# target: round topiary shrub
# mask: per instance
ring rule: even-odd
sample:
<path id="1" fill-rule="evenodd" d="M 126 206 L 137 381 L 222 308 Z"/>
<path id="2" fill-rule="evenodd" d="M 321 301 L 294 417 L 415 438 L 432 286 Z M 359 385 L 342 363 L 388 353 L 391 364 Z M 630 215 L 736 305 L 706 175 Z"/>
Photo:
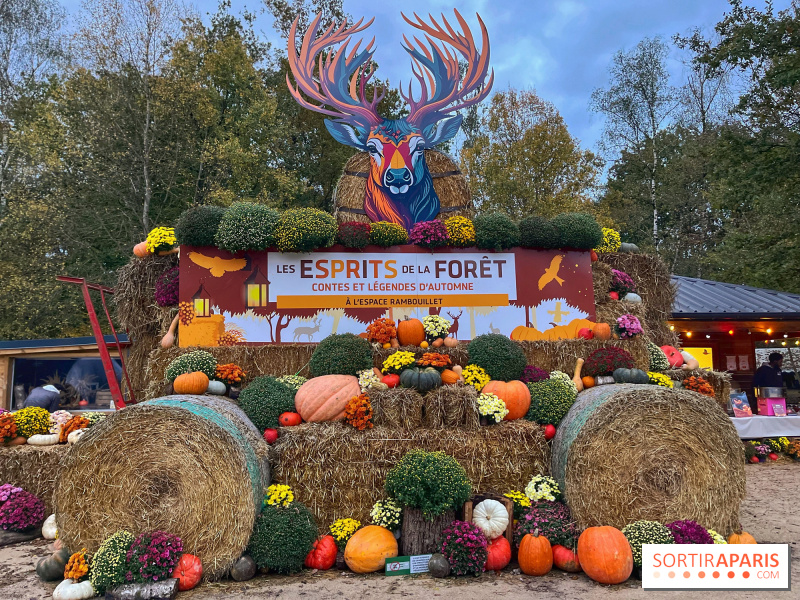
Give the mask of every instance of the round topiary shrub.
<path id="1" fill-rule="evenodd" d="M 527 384 L 531 394 L 531 404 L 525 418 L 530 421 L 545 425 L 548 424 L 557 425 L 567 413 L 577 398 L 577 390 L 568 377 L 558 376 L 552 376 L 546 380 Z"/>
<path id="2" fill-rule="evenodd" d="M 198 205 L 190 208 L 181 214 L 175 226 L 175 236 L 179 245 L 200 246 L 215 246 L 215 237 L 225 211 L 223 207 L 203 205 Z"/>
<path id="3" fill-rule="evenodd" d="M 402 225 L 395 223 L 381 221 L 372 223 L 370 227 L 370 243 L 376 245 L 383 247 L 387 247 L 406 244 L 408 243 L 408 233 Z"/>
<path id="4" fill-rule="evenodd" d="M 630 353 L 623 349 L 615 347 L 604 347 L 593 351 L 586 360 L 583 369 L 584 375 L 595 377 L 599 375 L 605 375 L 610 374 L 618 368 L 630 369 L 635 368 L 635 363 L 633 358 Z"/>
<path id="5" fill-rule="evenodd" d="M 469 363 L 477 365 L 483 368 L 493 380 L 508 381 L 521 379 L 527 361 L 525 355 L 520 345 L 501 334 L 486 334 L 475 337 L 468 345 Z"/>
<path id="6" fill-rule="evenodd" d="M 277 428 L 279 424 L 278 418 L 283 412 L 295 412 L 295 405 L 294 401 L 295 391 L 285 384 L 270 376 L 261 376 L 256 378 L 246 387 L 242 390 L 238 398 L 239 406 L 258 429 L 262 431 L 268 428 Z"/>
<path id="7" fill-rule="evenodd" d="M 519 245 L 520 237 L 520 232 L 518 227 L 510 217 L 503 213 L 496 212 L 479 216 L 474 219 L 476 246 L 480 249 L 501 251 L 512 248 Z"/>
<path id="8" fill-rule="evenodd" d="M 338 228 L 335 218 L 330 214 L 321 210 L 313 208 L 298 208 L 286 210 L 280 215 L 275 235 L 275 244 L 280 252 L 310 252 L 319 248 L 326 248 L 332 246 L 335 241 Z"/>
<path id="9" fill-rule="evenodd" d="M 601 228 L 592 215 L 584 213 L 565 213 L 555 217 L 551 222 L 558 232 L 560 241 L 559 247 L 588 250 L 592 249 L 601 244 L 603 237 Z"/>
<path id="10" fill-rule="evenodd" d="M 365 223 L 354 221 L 339 223 L 336 241 L 345 247 L 356 249 L 363 249 L 370 243 L 371 227 L 369 223 Z"/>
<path id="11" fill-rule="evenodd" d="M 672 534 L 668 528 L 662 524 L 654 521 L 640 520 L 625 526 L 622 531 L 629 543 L 633 554 L 634 566 L 642 567 L 642 546 L 645 544 L 673 544 L 675 541 Z"/>
<path id="12" fill-rule="evenodd" d="M 98 550 L 93 556 L 91 561 L 90 580 L 96 592 L 100 595 L 104 594 L 106 590 L 126 582 L 126 574 L 128 570 L 126 555 L 135 540 L 134 536 L 128 531 L 119 531 L 103 541 Z"/>
<path id="13" fill-rule="evenodd" d="M 321 341 L 311 356 L 309 366 L 312 377 L 334 374 L 357 376 L 358 372 L 365 369 L 372 369 L 373 365 L 371 354 L 371 347 L 368 341 L 353 334 L 332 334 Z"/>
<path id="14" fill-rule="evenodd" d="M 388 473 L 385 484 L 386 493 L 400 505 L 420 509 L 426 518 L 432 518 L 452 509 L 458 509 L 469 499 L 471 492 L 471 483 L 464 468 L 452 457 L 440 451 L 432 452 L 421 450 L 413 450 L 406 453 L 403 457 Z"/>
<path id="15" fill-rule="evenodd" d="M 664 352 L 655 344 L 647 340 L 647 344 L 649 355 L 649 370 L 653 372 L 659 372 L 669 370 L 670 368 L 669 362 Z"/>
<path id="16" fill-rule="evenodd" d="M 305 559 L 317 538 L 318 530 L 313 516 L 306 506 L 298 502 L 292 502 L 285 506 L 266 504 L 256 519 L 247 551 L 259 568 L 267 568 L 271 571 L 283 574 L 291 574 L 302 570 Z"/>
<path id="17" fill-rule="evenodd" d="M 215 238 L 215 243 L 219 248 L 233 252 L 248 250 L 263 250 L 274 245 L 275 241 L 275 232 L 280 217 L 277 211 L 261 204 L 242 202 L 235 202 L 225 212 L 220 222 Z"/>
<path id="18" fill-rule="evenodd" d="M 559 232 L 549 219 L 534 214 L 524 218 L 519 222 L 520 242 L 520 246 L 528 248 L 549 249 L 558 248 L 560 243 Z"/>
<path id="19" fill-rule="evenodd" d="M 197 350 L 178 356 L 167 366 L 165 374 L 167 379 L 172 381 L 180 375 L 195 372 L 202 372 L 211 379 L 215 376 L 217 365 L 217 360 L 213 355 L 205 351 Z"/>

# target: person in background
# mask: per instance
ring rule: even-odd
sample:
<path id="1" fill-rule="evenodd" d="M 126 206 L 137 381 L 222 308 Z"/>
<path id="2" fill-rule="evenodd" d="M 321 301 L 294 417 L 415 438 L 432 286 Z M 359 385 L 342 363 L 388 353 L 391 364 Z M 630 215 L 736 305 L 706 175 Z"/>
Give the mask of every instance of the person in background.
<path id="1" fill-rule="evenodd" d="M 66 405 L 71 403 L 78 396 L 76 391 L 70 384 L 64 385 L 58 382 L 34 388 L 26 398 L 24 404 L 24 408 L 33 407 L 45 408 L 51 413 L 57 411 L 62 404 Z"/>
<path id="2" fill-rule="evenodd" d="M 753 380 L 753 388 L 774 387 L 781 388 L 785 386 L 782 371 L 782 367 L 783 355 L 778 352 L 774 352 L 769 355 L 769 362 L 761 365 L 756 371 Z"/>

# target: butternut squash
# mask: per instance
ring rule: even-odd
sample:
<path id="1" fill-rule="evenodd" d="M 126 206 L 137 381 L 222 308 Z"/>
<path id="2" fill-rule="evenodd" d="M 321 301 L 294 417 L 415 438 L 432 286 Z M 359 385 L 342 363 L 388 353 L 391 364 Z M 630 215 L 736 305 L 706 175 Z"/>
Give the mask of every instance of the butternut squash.
<path id="1" fill-rule="evenodd" d="M 581 373 L 582 367 L 585 362 L 583 358 L 577 358 L 573 379 L 573 382 L 576 387 L 578 392 L 584 391 L 584 384 L 581 377 Z"/>

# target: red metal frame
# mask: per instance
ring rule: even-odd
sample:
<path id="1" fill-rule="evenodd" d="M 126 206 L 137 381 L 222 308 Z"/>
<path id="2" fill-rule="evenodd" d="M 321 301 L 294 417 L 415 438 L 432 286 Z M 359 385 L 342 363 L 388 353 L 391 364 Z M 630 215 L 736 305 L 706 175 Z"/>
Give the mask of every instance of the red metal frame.
<path id="1" fill-rule="evenodd" d="M 96 340 L 111 394 L 117 410 L 124 408 L 126 404 L 114 370 L 113 365 L 97 315 L 89 290 L 99 291 L 102 304 L 113 336 L 128 390 L 130 402 L 135 403 L 134 394 L 127 370 L 121 344 L 114 327 L 105 300 L 105 294 L 113 294 L 114 290 L 110 288 L 96 284 L 87 283 L 84 278 L 61 276 L 56 276 L 58 281 L 80 285 L 82 290 L 93 333 Z"/>

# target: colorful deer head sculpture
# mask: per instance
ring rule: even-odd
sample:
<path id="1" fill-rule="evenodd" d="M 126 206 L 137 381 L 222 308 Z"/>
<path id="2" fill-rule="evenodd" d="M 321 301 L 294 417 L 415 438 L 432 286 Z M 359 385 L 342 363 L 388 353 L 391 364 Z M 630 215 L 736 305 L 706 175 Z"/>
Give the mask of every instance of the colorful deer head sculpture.
<path id="1" fill-rule="evenodd" d="M 454 112 L 480 102 L 489 94 L 493 81 L 493 73 L 489 73 L 489 42 L 486 27 L 478 15 L 482 40 L 480 52 L 465 19 L 455 10 L 462 32 L 455 31 L 443 16 L 441 26 L 430 16 L 431 26 L 415 14 L 416 22 L 402 15 L 406 22 L 426 35 L 427 47 L 416 36 L 413 44 L 404 35 L 404 49 L 411 55 L 413 74 L 420 87 L 418 99 L 414 99 L 411 83 L 400 93 L 409 106 L 409 116 L 398 120 L 384 119 L 377 114 L 377 106 L 387 91 L 374 88 L 371 100 L 367 99 L 367 85 L 374 72 L 374 39 L 359 53 L 360 41 L 348 52 L 350 37 L 368 28 L 372 20 L 362 26 L 362 19 L 348 28 L 346 20 L 339 26 L 332 24 L 320 34 L 320 14 L 314 19 L 304 37 L 299 53 L 295 44 L 298 18 L 291 28 L 289 40 L 289 63 L 296 87 L 287 74 L 287 83 L 293 96 L 300 105 L 331 117 L 325 120 L 326 128 L 337 141 L 370 154 L 371 168 L 367 180 L 364 209 L 371 221 L 391 221 L 410 229 L 415 223 L 434 219 L 440 211 L 440 204 L 425 159 L 424 150 L 451 139 L 461 127 L 462 116 Z M 465 73 L 460 74 L 459 57 L 467 63 Z M 340 48 L 324 53 L 325 49 L 340 44 Z M 437 40 L 452 47 L 455 51 L 437 44 Z M 318 67 L 318 80 L 313 74 Z"/>

